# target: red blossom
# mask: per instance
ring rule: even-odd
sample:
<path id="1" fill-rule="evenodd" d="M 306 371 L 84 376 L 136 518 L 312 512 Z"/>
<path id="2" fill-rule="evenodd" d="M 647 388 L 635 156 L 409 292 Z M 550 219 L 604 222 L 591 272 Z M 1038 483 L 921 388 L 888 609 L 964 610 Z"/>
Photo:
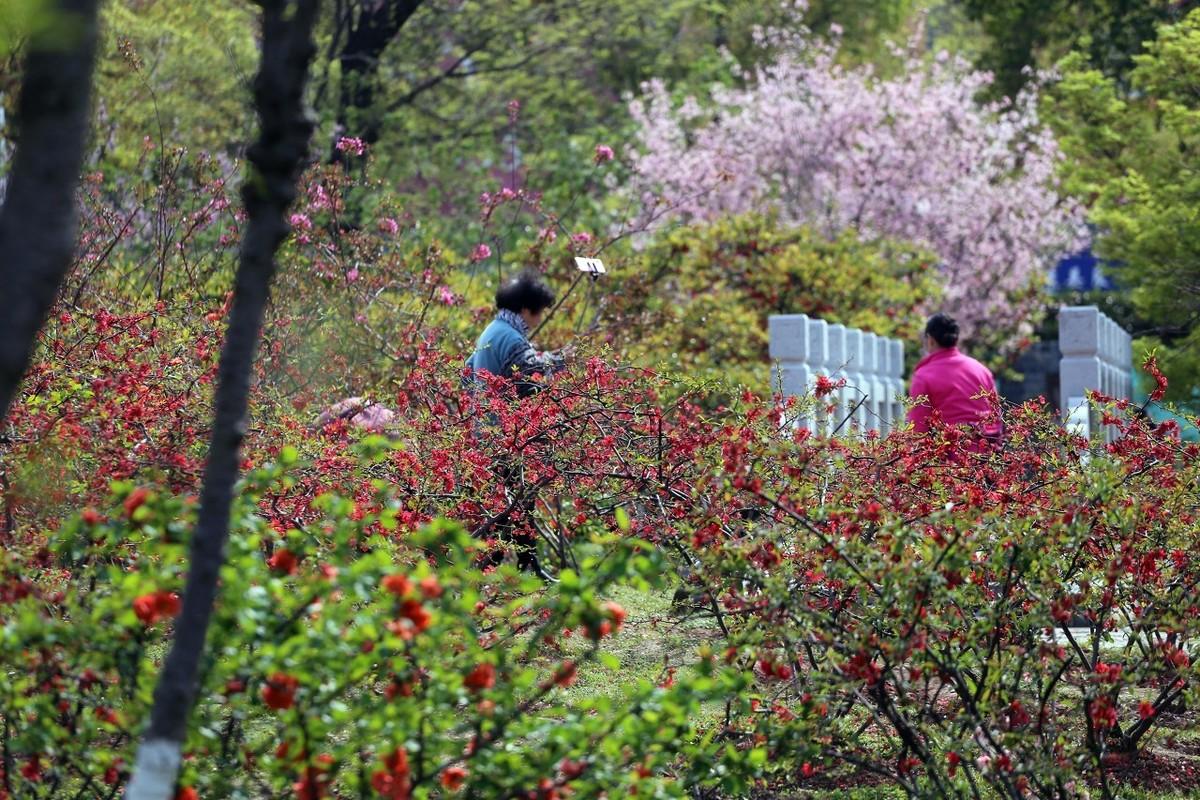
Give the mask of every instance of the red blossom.
<path id="1" fill-rule="evenodd" d="M 412 583 L 406 576 L 399 574 L 393 574 L 385 576 L 382 580 L 381 584 L 384 590 L 398 597 L 403 597 L 412 592 Z"/>
<path id="2" fill-rule="evenodd" d="M 298 569 L 298 559 L 295 553 L 285 548 L 281 548 L 276 550 L 268 560 L 268 565 L 273 572 L 284 575 L 294 575 Z"/>
<path id="3" fill-rule="evenodd" d="M 411 784 L 409 776 L 409 764 L 406 750 L 399 747 L 383 757 L 384 768 L 373 773 L 371 779 L 371 785 L 380 795 L 391 800 L 407 800 L 411 795 Z"/>
<path id="4" fill-rule="evenodd" d="M 483 662 L 474 667 L 464 678 L 464 686 L 473 692 L 477 692 L 492 688 L 495 684 L 495 667 L 491 663 Z"/>
<path id="5" fill-rule="evenodd" d="M 267 707 L 276 710 L 285 710 L 291 708 L 294 704 L 296 691 L 299 685 L 298 679 L 285 673 L 275 673 L 267 680 L 261 691 L 262 698 Z"/>
<path id="6" fill-rule="evenodd" d="M 131 518 L 136 510 L 145 504 L 151 493 L 145 488 L 141 487 L 137 487 L 126 498 L 123 505 L 126 515 Z"/>
<path id="7" fill-rule="evenodd" d="M 424 578 L 419 582 L 419 586 L 422 593 L 427 599 L 435 599 L 440 597 L 443 593 L 443 588 L 440 584 L 436 576 L 431 575 Z"/>
<path id="8" fill-rule="evenodd" d="M 1155 380 L 1156 388 L 1149 393 L 1149 400 L 1153 402 L 1160 402 L 1164 397 L 1168 388 L 1168 380 L 1158 367 L 1156 355 L 1150 353 L 1143 363 L 1143 369 Z"/>
<path id="9" fill-rule="evenodd" d="M 40 759 L 36 754 L 28 758 L 22 765 L 20 769 L 20 774 L 27 780 L 31 782 L 37 782 L 41 780 L 42 774 L 42 769 Z"/>
<path id="10" fill-rule="evenodd" d="M 464 768 L 457 766 L 446 767 L 440 777 L 440 784 L 447 790 L 451 792 L 456 792 L 461 788 L 465 780 L 467 773 Z"/>
<path id="11" fill-rule="evenodd" d="M 563 687 L 568 687 L 575 683 L 577 676 L 577 667 L 574 661 L 567 660 L 563 662 L 557 669 L 554 675 L 553 682 L 557 685 Z"/>
<path id="12" fill-rule="evenodd" d="M 172 618 L 178 615 L 181 609 L 181 602 L 179 596 L 173 592 L 163 591 L 158 591 L 135 597 L 132 606 L 135 614 L 144 625 L 149 626 L 156 624 L 160 620 Z"/>

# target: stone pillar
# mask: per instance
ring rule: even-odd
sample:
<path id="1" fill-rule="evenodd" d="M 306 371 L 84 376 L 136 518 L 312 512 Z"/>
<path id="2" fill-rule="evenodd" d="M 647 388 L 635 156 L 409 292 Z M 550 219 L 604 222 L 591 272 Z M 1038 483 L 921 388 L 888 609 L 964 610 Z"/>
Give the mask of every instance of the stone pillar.
<path id="1" fill-rule="evenodd" d="M 863 338 L 863 363 L 867 382 L 869 386 L 869 398 L 866 405 L 867 411 L 865 417 L 867 430 L 871 431 L 882 432 L 882 422 L 880 408 L 885 398 L 885 394 L 883 384 L 880 378 L 880 363 L 878 359 L 878 344 L 880 337 L 871 332 L 865 332 Z"/>
<path id="2" fill-rule="evenodd" d="M 817 376 L 816 368 L 825 360 L 823 351 L 816 359 L 810 341 L 810 321 L 806 314 L 794 315 L 774 315 L 769 318 L 769 354 L 773 365 L 772 390 L 779 389 L 784 397 L 796 396 L 805 397 L 811 393 Z M 811 412 L 801 416 L 797 421 L 797 426 L 813 431 L 815 420 Z"/>
<path id="3" fill-rule="evenodd" d="M 847 378 L 846 366 L 848 358 L 847 345 L 847 328 L 840 324 L 827 325 L 827 346 L 825 364 L 826 372 L 832 380 Z M 823 432 L 828 436 L 840 424 L 848 410 L 851 391 L 847 386 L 836 391 L 828 397 L 829 404 L 834 409 L 828 414 Z M 847 426 L 843 426 L 839 433 L 844 434 Z"/>
<path id="4" fill-rule="evenodd" d="M 1097 415 L 1087 401 L 1088 391 L 1097 391 L 1116 400 L 1129 399 L 1132 387 L 1131 336 L 1094 306 L 1061 307 L 1059 314 L 1059 346 L 1062 356 L 1060 367 L 1061 404 L 1064 421 L 1071 430 L 1087 437 L 1100 433 L 1109 442 L 1116 436 L 1116 429 L 1112 426 L 1100 427 Z"/>
<path id="5" fill-rule="evenodd" d="M 841 429 L 847 435 L 864 429 L 865 407 L 864 396 L 869 393 L 869 386 L 866 382 L 863 370 L 863 332 L 858 329 L 846 329 L 846 365 L 848 394 L 846 408 L 843 412 L 843 417 L 848 415 L 857 407 L 852 416 Z"/>
<path id="6" fill-rule="evenodd" d="M 891 339 L 889 343 L 889 374 L 891 409 L 891 416 L 893 427 L 898 427 L 905 422 L 904 396 L 906 396 L 904 378 L 904 344 L 901 340 Z"/>
<path id="7" fill-rule="evenodd" d="M 809 340 L 812 354 L 814 369 L 818 375 L 829 375 L 828 363 L 830 342 L 829 331 L 829 325 L 823 320 L 809 318 Z M 824 410 L 824 406 L 831 402 L 832 398 L 827 397 L 817 400 L 813 432 L 819 435 L 825 435 L 828 430 L 828 413 Z"/>
<path id="8" fill-rule="evenodd" d="M 880 388 L 880 392 L 878 400 L 879 428 L 881 435 L 886 434 L 892 429 L 894 424 L 893 413 L 893 389 L 891 363 L 891 353 L 890 340 L 884 337 L 876 337 L 876 373 Z"/>

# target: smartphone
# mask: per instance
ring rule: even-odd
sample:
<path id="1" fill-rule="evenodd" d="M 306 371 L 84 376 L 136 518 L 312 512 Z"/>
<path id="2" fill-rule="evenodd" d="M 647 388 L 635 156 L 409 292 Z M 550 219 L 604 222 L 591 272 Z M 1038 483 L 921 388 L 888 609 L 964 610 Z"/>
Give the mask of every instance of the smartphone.
<path id="1" fill-rule="evenodd" d="M 576 257 L 575 262 L 578 270 L 595 275 L 606 274 L 606 269 L 602 261 L 599 259 Z"/>

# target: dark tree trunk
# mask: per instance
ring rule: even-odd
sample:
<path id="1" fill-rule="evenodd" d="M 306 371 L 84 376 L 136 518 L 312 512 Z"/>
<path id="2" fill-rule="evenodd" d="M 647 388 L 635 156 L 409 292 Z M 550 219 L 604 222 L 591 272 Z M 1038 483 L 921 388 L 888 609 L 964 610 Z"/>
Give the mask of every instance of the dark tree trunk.
<path id="1" fill-rule="evenodd" d="M 353 15 L 353 6 L 358 5 L 358 16 L 349 18 L 346 42 L 337 56 L 341 71 L 336 119 L 339 135 L 358 138 L 369 144 L 378 141 L 380 132 L 379 110 L 375 108 L 375 96 L 378 68 L 383 52 L 419 7 L 423 0 L 360 0 L 352 4 L 347 13 Z M 329 159 L 336 164 L 343 154 L 337 150 L 336 142 Z"/>
<path id="2" fill-rule="evenodd" d="M 249 221 L 240 251 L 233 302 L 220 361 L 214 419 L 197 524 L 191 543 L 188 577 L 172 643 L 156 688 L 150 722 L 126 796 L 127 800 L 170 800 L 174 790 L 180 755 L 196 693 L 198 669 L 217 592 L 219 571 L 223 564 L 241 444 L 244 436 L 252 366 L 275 266 L 275 252 L 290 231 L 285 213 L 297 195 L 296 182 L 305 164 L 313 126 L 304 109 L 304 89 L 315 48 L 312 33 L 319 0 L 259 0 L 263 10 L 262 58 L 253 91 L 261 128 L 259 138 L 247 153 L 251 168 L 242 190 Z"/>
<path id="3" fill-rule="evenodd" d="M 18 141 L 0 219 L 0 286 L 6 301 L 0 320 L 0 421 L 6 415 L 28 363 L 36 339 L 70 265 L 76 239 L 75 193 L 88 129 L 90 95 L 97 36 L 97 0 L 57 0 L 50 5 L 54 23 L 33 39 L 26 56 L 16 118 Z"/>

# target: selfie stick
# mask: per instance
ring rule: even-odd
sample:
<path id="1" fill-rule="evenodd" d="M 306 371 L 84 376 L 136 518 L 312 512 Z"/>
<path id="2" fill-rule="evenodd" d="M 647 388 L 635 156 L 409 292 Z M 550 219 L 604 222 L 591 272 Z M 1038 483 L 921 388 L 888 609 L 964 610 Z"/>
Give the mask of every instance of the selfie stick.
<path id="1" fill-rule="evenodd" d="M 590 281 L 575 329 L 576 333 L 579 333 L 591 297 L 593 285 L 597 282 L 600 276 L 606 273 L 606 268 L 600 259 L 593 258 L 575 257 L 576 268 L 581 272 L 589 275 Z M 600 309 L 599 306 L 590 328 L 594 328 L 599 317 Z"/>

